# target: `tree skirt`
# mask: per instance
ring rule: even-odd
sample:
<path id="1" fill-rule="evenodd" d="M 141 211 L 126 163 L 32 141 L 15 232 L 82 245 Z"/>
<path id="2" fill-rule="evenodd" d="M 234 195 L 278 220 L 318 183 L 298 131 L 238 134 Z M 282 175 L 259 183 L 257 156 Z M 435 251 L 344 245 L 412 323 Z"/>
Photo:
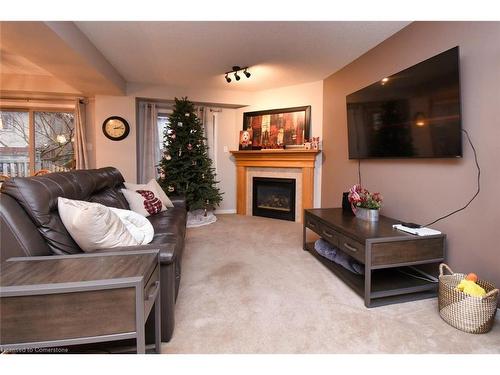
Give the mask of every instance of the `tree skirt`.
<path id="1" fill-rule="evenodd" d="M 198 210 L 190 211 L 187 214 L 187 228 L 193 228 L 202 226 L 214 223 L 217 219 L 213 212 L 214 211 L 208 211 L 205 217 L 205 212 L 202 208 Z"/>

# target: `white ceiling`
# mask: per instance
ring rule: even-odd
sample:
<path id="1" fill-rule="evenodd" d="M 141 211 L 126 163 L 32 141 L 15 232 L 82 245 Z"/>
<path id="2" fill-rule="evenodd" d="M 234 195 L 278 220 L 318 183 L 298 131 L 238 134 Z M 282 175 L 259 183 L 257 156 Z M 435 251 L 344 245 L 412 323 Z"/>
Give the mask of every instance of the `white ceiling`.
<path id="1" fill-rule="evenodd" d="M 409 22 L 344 22 L 338 21 L 322 22 L 129 22 L 114 21 L 110 22 L 76 22 L 77 26 L 127 81 L 185 87 L 195 87 L 243 90 L 253 91 L 285 86 L 324 79 L 406 26 Z M 224 79 L 224 72 L 231 70 L 232 65 L 249 66 L 252 76 L 249 80 L 244 77 L 238 82 L 234 80 L 228 85 Z"/>

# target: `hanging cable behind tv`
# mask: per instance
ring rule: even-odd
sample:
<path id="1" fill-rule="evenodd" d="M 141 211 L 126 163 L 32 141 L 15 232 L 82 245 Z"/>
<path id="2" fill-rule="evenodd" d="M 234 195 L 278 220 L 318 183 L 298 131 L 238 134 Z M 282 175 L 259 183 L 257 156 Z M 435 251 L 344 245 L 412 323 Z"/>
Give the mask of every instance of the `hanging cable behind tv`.
<path id="1" fill-rule="evenodd" d="M 481 170 L 478 162 L 477 153 L 468 133 L 464 128 L 460 130 L 465 134 L 468 141 L 472 149 L 474 155 L 474 159 L 477 170 L 477 189 L 475 193 L 472 197 L 464 206 L 449 213 L 431 222 L 424 225 L 425 228 L 437 222 L 453 215 L 454 214 L 466 209 L 477 196 L 480 192 L 480 180 Z"/>
<path id="2" fill-rule="evenodd" d="M 464 206 L 453 211 L 430 222 L 424 225 L 417 224 L 413 223 L 400 223 L 403 225 L 407 226 L 411 228 L 416 228 L 427 227 L 434 224 L 459 212 L 466 209 L 479 194 L 480 192 L 480 181 L 481 171 L 478 160 L 477 155 L 476 149 L 472 142 L 468 133 L 464 128 L 460 130 L 466 135 L 467 140 L 470 145 L 473 152 L 475 164 L 477 169 L 477 187 L 476 191 L 472 197 Z M 361 159 L 358 159 L 358 183 L 361 184 Z"/>

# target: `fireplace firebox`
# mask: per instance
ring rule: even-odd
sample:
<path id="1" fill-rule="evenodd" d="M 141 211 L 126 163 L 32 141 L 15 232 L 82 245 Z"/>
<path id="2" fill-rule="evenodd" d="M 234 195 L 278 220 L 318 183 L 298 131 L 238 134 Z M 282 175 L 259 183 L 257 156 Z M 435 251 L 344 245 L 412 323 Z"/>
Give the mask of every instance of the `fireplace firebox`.
<path id="1" fill-rule="evenodd" d="M 285 220 L 295 221 L 295 196 L 296 186 L 295 179 L 273 178 L 253 177 L 253 216 L 260 216 Z"/>

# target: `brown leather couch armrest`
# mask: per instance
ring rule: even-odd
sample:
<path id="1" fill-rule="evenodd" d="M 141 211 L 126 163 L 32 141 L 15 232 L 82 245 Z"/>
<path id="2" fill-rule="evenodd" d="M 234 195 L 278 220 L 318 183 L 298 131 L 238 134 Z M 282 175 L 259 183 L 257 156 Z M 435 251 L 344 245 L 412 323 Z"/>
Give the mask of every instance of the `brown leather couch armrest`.
<path id="1" fill-rule="evenodd" d="M 124 252 L 129 251 L 152 250 L 160 250 L 160 264 L 170 264 L 174 262 L 175 258 L 175 244 L 171 243 L 166 243 L 164 244 L 151 244 L 134 246 L 118 247 L 107 249 L 102 249 L 92 253 L 111 252 L 118 252 L 122 251 Z"/>
<path id="2" fill-rule="evenodd" d="M 187 208 L 186 207 L 186 202 L 185 197 L 181 196 L 170 196 L 169 198 L 175 207 Z"/>

